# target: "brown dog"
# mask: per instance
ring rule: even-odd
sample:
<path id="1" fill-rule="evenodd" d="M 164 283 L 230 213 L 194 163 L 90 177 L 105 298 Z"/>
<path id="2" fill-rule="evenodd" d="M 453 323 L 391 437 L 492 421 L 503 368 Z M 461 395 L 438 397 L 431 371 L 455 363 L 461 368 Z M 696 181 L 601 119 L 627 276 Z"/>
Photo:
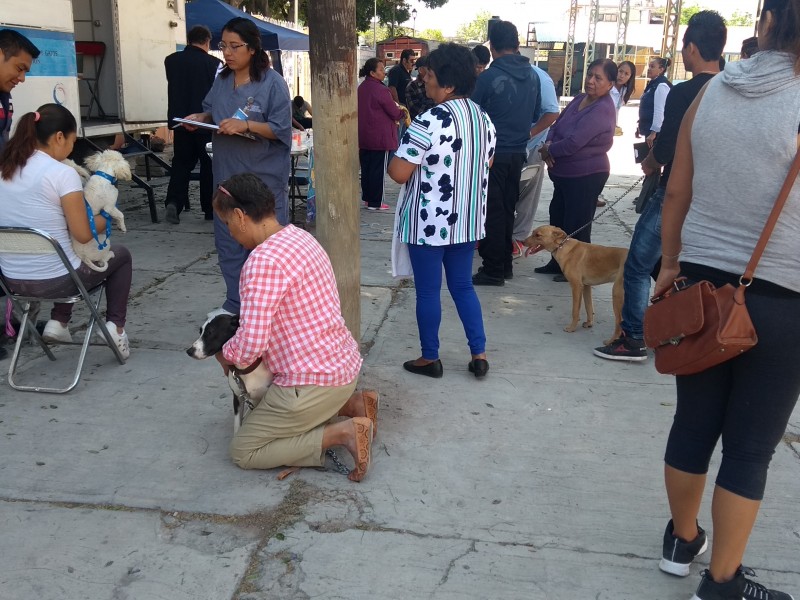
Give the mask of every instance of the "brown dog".
<path id="1" fill-rule="evenodd" d="M 595 285 L 613 282 L 612 298 L 615 321 L 615 328 L 613 336 L 603 344 L 607 344 L 621 336 L 621 309 L 624 297 L 623 282 L 623 268 L 628 252 L 625 248 L 609 247 L 586 243 L 573 239 L 567 239 L 567 234 L 560 228 L 547 225 L 536 228 L 523 244 L 527 247 L 526 256 L 544 249 L 551 252 L 569 283 L 572 291 L 572 322 L 563 330 L 573 333 L 577 327 L 582 296 L 585 305 L 587 320 L 582 324 L 585 329 L 593 326 L 594 313 L 591 288 Z"/>

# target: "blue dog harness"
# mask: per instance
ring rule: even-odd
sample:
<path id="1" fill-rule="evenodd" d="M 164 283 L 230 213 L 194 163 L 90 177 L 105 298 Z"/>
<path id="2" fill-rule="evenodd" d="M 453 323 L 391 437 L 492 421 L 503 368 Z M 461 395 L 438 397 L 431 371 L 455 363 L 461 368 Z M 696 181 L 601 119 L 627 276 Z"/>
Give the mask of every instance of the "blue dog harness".
<path id="1" fill-rule="evenodd" d="M 109 241 L 111 234 L 111 216 L 107 211 L 102 210 L 98 213 L 106 219 L 106 225 L 105 240 L 101 243 L 99 239 L 99 235 L 96 226 L 92 209 L 88 202 L 84 197 L 85 204 L 91 232 L 94 239 L 98 245 L 98 250 L 103 250 L 109 245 Z M 109 174 L 102 171 L 97 171 L 93 174 L 99 176 L 109 181 L 113 185 L 117 185 L 117 178 Z"/>

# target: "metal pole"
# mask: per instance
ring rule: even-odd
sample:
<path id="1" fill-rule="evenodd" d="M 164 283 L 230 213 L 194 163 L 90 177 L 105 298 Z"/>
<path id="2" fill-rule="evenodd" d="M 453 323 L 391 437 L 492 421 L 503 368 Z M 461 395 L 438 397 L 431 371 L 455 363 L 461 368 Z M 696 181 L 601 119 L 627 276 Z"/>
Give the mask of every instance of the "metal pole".
<path id="1" fill-rule="evenodd" d="M 296 84 L 295 95 L 301 95 L 300 90 L 299 56 L 299 53 L 293 51 L 294 57 L 294 64 Z M 295 28 L 299 30 L 299 0 L 294 0 L 294 24 Z"/>
<path id="2" fill-rule="evenodd" d="M 377 0 L 374 0 L 374 5 L 373 28 L 373 50 L 377 53 L 376 37 L 377 15 Z"/>

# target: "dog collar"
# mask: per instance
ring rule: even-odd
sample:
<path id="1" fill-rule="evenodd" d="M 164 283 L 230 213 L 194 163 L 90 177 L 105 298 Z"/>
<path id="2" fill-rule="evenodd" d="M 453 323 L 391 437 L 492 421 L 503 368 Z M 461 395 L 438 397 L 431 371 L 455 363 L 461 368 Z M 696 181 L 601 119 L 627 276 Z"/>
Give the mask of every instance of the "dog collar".
<path id="1" fill-rule="evenodd" d="M 571 239 L 569 236 L 563 240 L 550 254 L 554 254 L 564 246 Z"/>
<path id="2" fill-rule="evenodd" d="M 101 171 L 95 171 L 95 173 L 94 174 L 99 176 L 109 181 L 112 185 L 116 185 L 117 183 L 117 178 L 105 172 Z"/>
<path id="3" fill-rule="evenodd" d="M 257 360 L 247 367 L 243 369 L 241 369 L 234 367 L 230 367 L 238 373 L 242 375 L 246 375 L 254 371 L 262 362 L 262 357 L 259 357 Z"/>

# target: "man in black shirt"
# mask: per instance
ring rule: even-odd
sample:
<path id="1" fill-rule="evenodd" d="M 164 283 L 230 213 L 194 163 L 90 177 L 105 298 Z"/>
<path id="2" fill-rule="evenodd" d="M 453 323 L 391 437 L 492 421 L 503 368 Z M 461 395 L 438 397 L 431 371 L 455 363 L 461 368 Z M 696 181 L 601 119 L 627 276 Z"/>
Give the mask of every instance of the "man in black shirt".
<path id="1" fill-rule="evenodd" d="M 188 44 L 183 50 L 169 55 L 164 61 L 168 87 L 168 119 L 170 128 L 177 124 L 171 120 L 176 117 L 181 118 L 191 114 L 202 112 L 202 102 L 213 84 L 220 61 L 209 54 L 211 34 L 207 27 L 199 25 L 192 28 L 187 35 Z M 200 165 L 200 202 L 206 220 L 213 220 L 212 198 L 213 194 L 213 181 L 211 160 L 206 151 L 206 144 L 211 141 L 211 132 L 201 129 L 191 132 L 178 126 L 173 132 L 173 146 L 174 150 L 171 175 L 166 196 L 166 221 L 178 225 L 180 212 L 187 203 L 190 175 L 199 159 Z"/>
<path id="2" fill-rule="evenodd" d="M 623 335 L 609 344 L 595 349 L 594 354 L 603 358 L 625 361 L 644 361 L 648 357 L 643 340 L 643 321 L 650 294 L 650 275 L 661 257 L 661 212 L 676 146 L 678 134 L 683 117 L 694 100 L 707 82 L 719 72 L 719 62 L 727 37 L 725 22 L 717 12 L 706 10 L 697 13 L 690 19 L 683 40 L 682 56 L 686 70 L 694 75 L 691 80 L 674 86 L 667 97 L 663 123 L 650 153 L 641 165 L 645 175 L 655 174 L 663 165 L 664 169 L 657 189 L 647 202 L 636 225 L 624 269 L 624 297 L 621 326 Z"/>
<path id="3" fill-rule="evenodd" d="M 400 63 L 392 68 L 389 73 L 388 80 L 388 87 L 394 101 L 402 105 L 406 105 L 406 88 L 411 79 L 410 73 L 414 67 L 415 59 L 415 55 L 414 50 L 408 48 L 402 51 Z"/>

